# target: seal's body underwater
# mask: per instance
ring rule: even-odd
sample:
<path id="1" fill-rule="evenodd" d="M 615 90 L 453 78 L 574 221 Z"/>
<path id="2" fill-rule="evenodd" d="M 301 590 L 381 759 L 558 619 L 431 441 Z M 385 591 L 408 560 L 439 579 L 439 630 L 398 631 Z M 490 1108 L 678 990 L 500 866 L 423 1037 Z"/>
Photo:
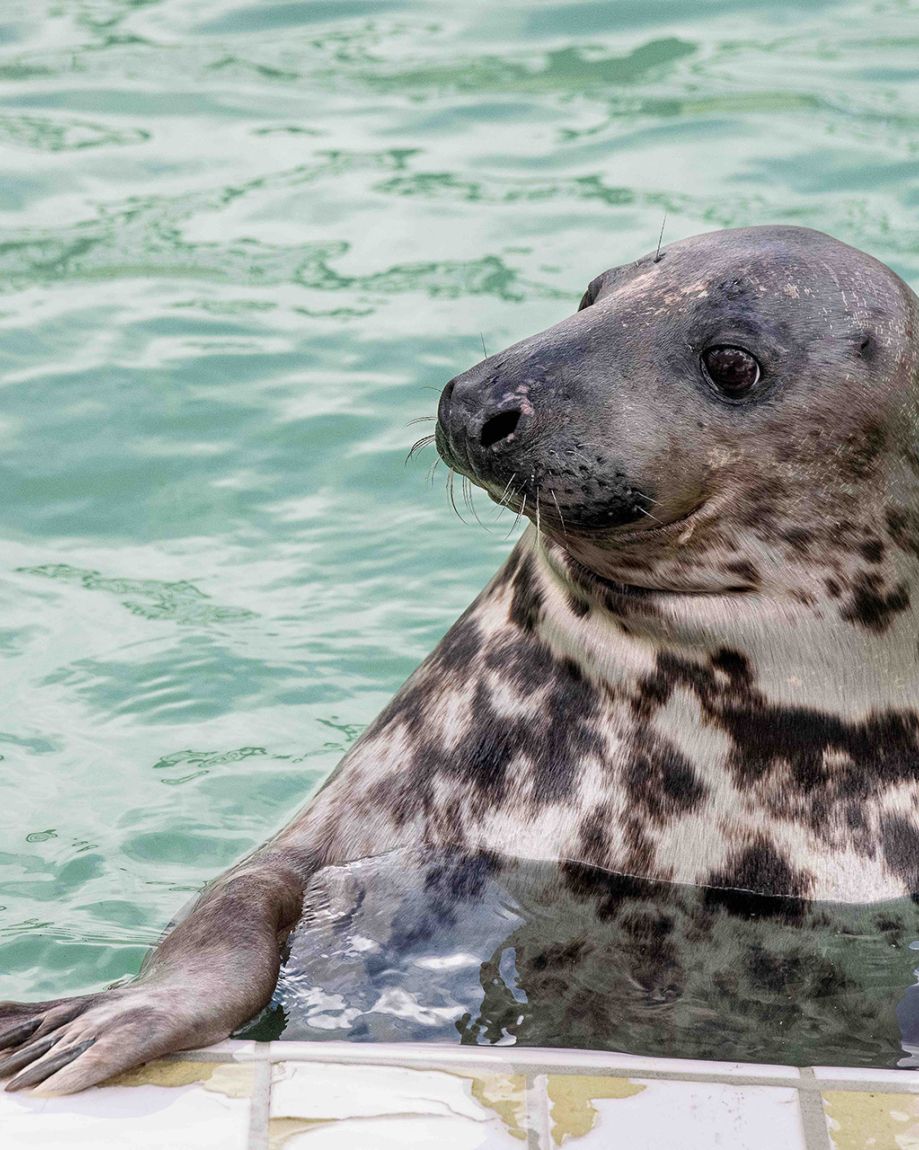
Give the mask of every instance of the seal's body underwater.
<path id="1" fill-rule="evenodd" d="M 154 1056 L 223 1038 L 269 1001 L 281 966 L 279 944 L 300 920 L 304 892 L 319 869 L 411 847 L 584 865 L 644 880 L 755 892 L 777 900 L 882 901 L 919 892 L 919 455 L 919 300 L 883 264 L 822 234 L 798 228 L 753 228 L 694 237 L 593 280 L 577 314 L 487 360 L 447 385 L 438 409 L 437 446 L 447 463 L 533 522 L 506 564 L 363 736 L 307 808 L 270 842 L 213 884 L 155 950 L 135 982 L 82 998 L 0 1007 L 11 1053 L 0 1072 L 21 1071 L 12 1085 L 74 1091 Z"/>

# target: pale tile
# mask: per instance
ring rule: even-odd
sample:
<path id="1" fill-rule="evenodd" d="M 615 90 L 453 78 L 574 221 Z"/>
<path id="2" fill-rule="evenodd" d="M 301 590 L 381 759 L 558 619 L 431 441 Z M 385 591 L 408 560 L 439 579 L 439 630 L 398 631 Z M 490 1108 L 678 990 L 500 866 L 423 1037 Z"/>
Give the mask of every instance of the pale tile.
<path id="1" fill-rule="evenodd" d="M 492 1129 L 478 1127 L 467 1120 L 441 1117 L 429 1118 L 390 1117 L 360 1121 L 342 1120 L 324 1124 L 308 1123 L 295 1120 L 271 1120 L 269 1127 L 269 1150 L 383 1150 L 399 1150 L 416 1147 L 420 1150 L 499 1150 L 512 1146 L 517 1150 L 527 1147 L 525 1142 L 504 1140 Z"/>
<path id="2" fill-rule="evenodd" d="M 738 1150 L 805 1150 L 796 1090 L 790 1088 L 716 1083 L 689 1083 L 648 1079 L 574 1075 L 550 1075 L 547 1084 L 549 1099 L 550 1146 L 584 1150 L 609 1150 L 613 1147 L 640 1147 L 645 1150 L 710 1150 L 717 1146 Z"/>
<path id="3" fill-rule="evenodd" d="M 885 1090 L 919 1090 L 919 1073 L 915 1070 L 890 1070 L 869 1068 L 823 1067 L 814 1067 L 813 1071 L 819 1082 L 855 1082 L 878 1085 Z"/>
<path id="4" fill-rule="evenodd" d="M 919 1150 L 919 1096 L 892 1092 L 852 1091 L 823 1091 L 823 1100 L 830 1140 L 834 1150 Z"/>
<path id="5" fill-rule="evenodd" d="M 81 1147 L 91 1150 L 215 1150 L 246 1150 L 253 1066 L 178 1060 L 152 1063 L 117 1079 L 115 1085 L 95 1088 L 76 1095 L 45 1098 L 24 1093 L 0 1093 L 0 1133 L 3 1147 L 27 1147 L 31 1150 L 57 1150 Z"/>
<path id="6" fill-rule="evenodd" d="M 410 1146 L 436 1147 L 440 1150 L 517 1150 L 526 1145 L 527 1127 L 524 1078 L 513 1074 L 487 1073 L 477 1076 L 470 1070 L 463 1074 L 386 1065 L 361 1065 L 282 1063 L 274 1067 L 270 1116 L 271 1150 L 295 1150 L 300 1143 L 311 1148 L 369 1146 L 384 1148 Z"/>

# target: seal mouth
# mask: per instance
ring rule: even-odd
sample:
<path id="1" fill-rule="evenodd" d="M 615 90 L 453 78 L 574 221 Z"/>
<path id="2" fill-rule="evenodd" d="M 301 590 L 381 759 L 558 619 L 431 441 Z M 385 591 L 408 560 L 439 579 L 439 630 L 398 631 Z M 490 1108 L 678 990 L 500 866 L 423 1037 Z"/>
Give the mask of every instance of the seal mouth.
<path id="1" fill-rule="evenodd" d="M 653 615 L 661 603 L 703 598 L 746 597 L 758 590 L 754 587 L 682 587 L 641 585 L 603 575 L 583 562 L 553 538 L 542 536 L 540 542 L 547 564 L 561 584 L 576 588 L 588 599 L 601 604 L 614 614 Z"/>
<path id="2" fill-rule="evenodd" d="M 442 418 L 438 416 L 434 431 L 435 441 L 435 447 L 441 459 L 449 469 L 467 478 L 485 490 L 481 480 L 477 476 L 468 455 L 468 449 L 465 453 L 467 458 L 463 459 L 459 457 L 458 447 L 452 441 L 444 427 Z"/>
<path id="3" fill-rule="evenodd" d="M 636 528 L 629 525 L 614 529 L 610 537 L 612 541 L 624 543 L 638 543 L 650 537 L 656 538 L 666 538 L 676 535 L 691 534 L 709 503 L 708 499 L 703 498 L 686 512 L 670 520 Z"/>
<path id="4" fill-rule="evenodd" d="M 512 497 L 500 499 L 484 484 L 483 489 L 497 502 L 507 506 L 512 510 L 523 514 L 547 535 L 547 527 L 563 546 L 568 535 L 586 540 L 593 540 L 606 546 L 612 551 L 631 546 L 639 546 L 651 541 L 687 541 L 709 506 L 709 500 L 703 497 L 685 512 L 667 521 L 656 520 L 646 511 L 640 508 L 638 516 L 632 515 L 620 524 L 601 524 L 585 523 L 574 518 L 574 523 L 565 519 L 552 501 L 543 499 L 541 513 L 537 514 L 534 500 L 527 491 L 525 500 L 515 493 Z"/>
<path id="5" fill-rule="evenodd" d="M 691 529 L 708 502 L 703 497 L 684 513 L 666 522 L 657 521 L 646 504 L 653 505 L 655 500 L 635 486 L 623 485 L 616 498 L 594 508 L 572 505 L 566 513 L 559 504 L 553 483 L 554 474 L 541 475 L 538 462 L 521 460 L 520 472 L 512 472 L 508 478 L 490 476 L 478 456 L 477 448 L 483 448 L 491 453 L 513 447 L 522 416 L 519 406 L 499 410 L 480 426 L 474 446 L 469 437 L 451 436 L 439 416 L 434 431 L 436 449 L 447 467 L 482 490 L 494 503 L 530 520 L 542 533 L 600 540 L 611 548 L 639 545 L 654 540 L 666 540 Z M 501 471 L 511 470 L 512 465 L 505 464 Z"/>
<path id="6" fill-rule="evenodd" d="M 639 558 L 638 545 L 652 538 L 678 544 L 683 536 L 687 542 L 696 524 L 711 507 L 711 500 L 705 499 L 683 515 L 667 523 L 637 530 L 619 531 L 607 534 L 604 540 L 606 545 L 599 554 L 605 554 L 612 565 L 621 566 L 624 578 L 603 574 L 592 565 L 577 556 L 577 546 L 556 533 L 540 532 L 537 545 L 541 547 L 550 567 L 561 582 L 574 585 L 588 597 L 599 599 L 611 610 L 652 611 L 654 604 L 666 599 L 684 599 L 688 597 L 722 597 L 726 595 L 748 595 L 758 590 L 755 585 L 707 586 L 675 585 L 629 582 L 629 557 L 626 549 L 630 545 L 636 547 L 635 558 Z"/>

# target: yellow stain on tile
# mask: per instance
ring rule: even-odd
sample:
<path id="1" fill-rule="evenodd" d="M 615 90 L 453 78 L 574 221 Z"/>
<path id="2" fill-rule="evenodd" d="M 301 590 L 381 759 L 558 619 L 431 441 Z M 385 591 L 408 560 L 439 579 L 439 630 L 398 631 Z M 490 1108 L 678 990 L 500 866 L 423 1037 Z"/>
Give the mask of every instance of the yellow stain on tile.
<path id="1" fill-rule="evenodd" d="M 471 1094 L 481 1105 L 497 1114 L 510 1135 L 524 1142 L 527 1137 L 526 1120 L 526 1079 L 521 1075 L 492 1075 L 472 1078 Z"/>
<path id="2" fill-rule="evenodd" d="M 552 1137 L 555 1146 L 561 1146 L 565 1139 L 582 1137 L 595 1127 L 598 1113 L 592 1102 L 598 1099 L 623 1099 L 637 1095 L 646 1089 L 644 1085 L 633 1083 L 630 1079 L 600 1076 L 550 1075 L 547 1081 L 547 1093 L 551 1103 Z"/>
<path id="3" fill-rule="evenodd" d="M 331 1119 L 309 1119 L 282 1117 L 278 1118 L 270 1118 L 268 1126 L 268 1144 L 269 1150 L 282 1150 L 289 1140 L 297 1134 L 308 1132 L 317 1127 L 328 1125 L 335 1120 Z"/>
<path id="4" fill-rule="evenodd" d="M 835 1150 L 919 1150 L 919 1096 L 888 1092 L 825 1091 L 823 1095 L 825 1112 L 830 1120 L 830 1134 Z"/>
<path id="5" fill-rule="evenodd" d="M 192 1085 L 200 1085 L 206 1090 L 222 1094 L 232 1098 L 251 1098 L 253 1082 L 253 1066 L 243 1064 L 188 1061 L 177 1060 L 173 1061 L 155 1061 L 110 1079 L 103 1085 L 129 1087 L 145 1086 L 178 1087 Z"/>

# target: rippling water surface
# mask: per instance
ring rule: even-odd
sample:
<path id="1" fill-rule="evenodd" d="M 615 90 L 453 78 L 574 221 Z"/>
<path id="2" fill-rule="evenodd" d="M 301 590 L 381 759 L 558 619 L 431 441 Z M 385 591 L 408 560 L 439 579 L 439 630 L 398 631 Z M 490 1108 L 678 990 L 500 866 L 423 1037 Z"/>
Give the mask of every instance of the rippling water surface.
<path id="1" fill-rule="evenodd" d="M 325 774 L 494 569 L 511 545 L 512 522 L 480 508 L 487 530 L 461 524 L 449 511 L 440 470 L 429 487 L 425 454 L 405 468 L 402 460 L 444 381 L 479 358 L 568 314 L 595 273 L 653 248 L 665 211 L 667 239 L 717 227 L 784 221 L 818 226 L 871 251 L 919 284 L 919 11 L 913 2 L 795 4 L 778 0 L 404 3 L 147 0 L 10 0 L 0 11 L 0 470 L 0 755 L 0 968 L 9 997 L 74 993 L 134 971 L 166 921 L 199 885 L 267 836 Z"/>

